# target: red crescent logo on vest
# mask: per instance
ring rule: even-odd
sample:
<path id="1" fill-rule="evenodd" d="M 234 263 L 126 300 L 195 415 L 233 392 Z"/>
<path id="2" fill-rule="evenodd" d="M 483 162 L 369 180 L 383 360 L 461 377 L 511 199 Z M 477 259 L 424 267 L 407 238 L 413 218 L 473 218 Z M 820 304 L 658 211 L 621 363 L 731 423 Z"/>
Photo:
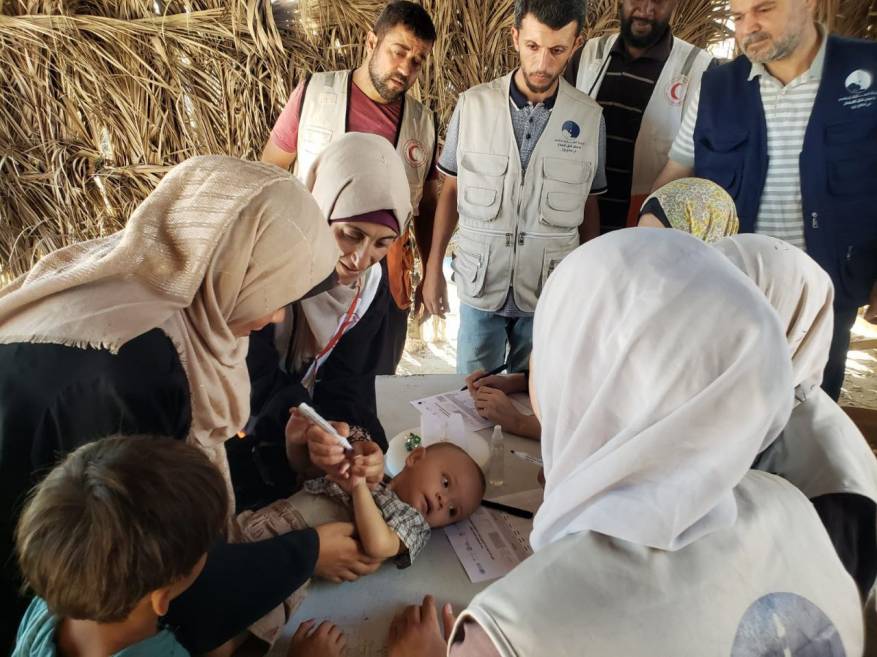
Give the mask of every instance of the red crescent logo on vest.
<path id="1" fill-rule="evenodd" d="M 680 104 L 684 100 L 688 82 L 687 76 L 681 76 L 670 83 L 667 89 L 667 96 L 670 103 L 674 105 Z"/>
<path id="2" fill-rule="evenodd" d="M 418 168 L 424 166 L 425 162 L 425 155 L 423 145 L 417 140 L 411 139 L 404 144 L 403 151 L 406 160 L 411 167 Z"/>

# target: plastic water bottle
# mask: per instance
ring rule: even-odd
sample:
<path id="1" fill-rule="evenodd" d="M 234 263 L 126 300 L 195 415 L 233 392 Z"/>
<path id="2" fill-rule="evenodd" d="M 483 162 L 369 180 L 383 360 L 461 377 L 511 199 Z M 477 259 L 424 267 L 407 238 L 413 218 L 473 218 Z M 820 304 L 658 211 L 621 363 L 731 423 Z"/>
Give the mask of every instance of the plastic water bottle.
<path id="1" fill-rule="evenodd" d="M 490 456 L 488 476 L 488 481 L 491 486 L 502 486 L 504 482 L 504 438 L 502 430 L 500 426 L 496 425 L 493 430 L 490 442 Z"/>

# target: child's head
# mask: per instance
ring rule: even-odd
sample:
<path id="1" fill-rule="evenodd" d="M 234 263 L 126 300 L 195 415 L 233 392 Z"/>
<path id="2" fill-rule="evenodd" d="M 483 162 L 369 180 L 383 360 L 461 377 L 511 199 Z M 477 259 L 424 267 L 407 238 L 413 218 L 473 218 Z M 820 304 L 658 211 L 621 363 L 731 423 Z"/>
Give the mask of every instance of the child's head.
<path id="1" fill-rule="evenodd" d="M 443 527 L 468 517 L 477 509 L 483 497 L 486 485 L 484 475 L 477 463 L 461 448 L 451 443 L 442 442 L 425 447 L 419 447 L 408 455 L 403 470 L 391 481 L 391 487 L 402 501 L 414 507 L 424 515 L 431 528 Z"/>
<path id="2" fill-rule="evenodd" d="M 157 615 L 164 615 L 171 600 L 188 588 L 203 567 L 207 551 L 223 532 L 228 512 L 228 496 L 222 476 L 200 450 L 168 437 L 111 437 L 80 447 L 58 464 L 32 492 L 19 521 L 16 538 L 20 566 L 26 585 L 46 601 L 49 608 L 57 616 L 108 623 L 124 621 L 138 605 L 150 605 Z"/>

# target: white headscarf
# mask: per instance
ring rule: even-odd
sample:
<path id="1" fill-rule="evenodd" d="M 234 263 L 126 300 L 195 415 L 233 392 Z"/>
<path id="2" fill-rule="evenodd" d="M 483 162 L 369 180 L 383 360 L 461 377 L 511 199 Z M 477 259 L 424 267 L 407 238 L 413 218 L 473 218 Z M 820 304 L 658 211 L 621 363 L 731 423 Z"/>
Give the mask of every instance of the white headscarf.
<path id="1" fill-rule="evenodd" d="M 404 234 L 412 215 L 410 189 L 402 160 L 388 139 L 372 134 L 353 132 L 341 136 L 322 151 L 308 171 L 306 183 L 328 221 L 357 221 L 357 216 L 388 209 L 395 216 L 399 234 Z M 354 287 L 340 285 L 303 301 L 299 305 L 308 326 L 293 326 L 293 319 L 288 312 L 286 322 L 278 329 L 276 343 L 284 361 L 291 363 L 291 369 L 298 370 L 318 353 L 323 353 L 314 370 L 332 353 L 324 350 L 344 323 L 345 333 L 353 328 L 368 310 L 378 290 L 381 277 L 381 265 L 376 263 L 363 274 L 359 283 L 359 301 L 349 321 L 344 321 L 357 293 Z M 295 334 L 292 357 L 287 352 L 293 330 Z"/>
<path id="2" fill-rule="evenodd" d="M 828 274 L 804 251 L 781 240 L 765 235 L 743 234 L 717 241 L 713 246 L 722 253 L 760 288 L 776 311 L 785 330 L 792 362 L 796 400 L 803 402 L 821 383 L 830 348 L 833 332 L 833 285 Z"/>
<path id="3" fill-rule="evenodd" d="M 617 231 L 591 241 L 567 256 L 547 281 L 536 310 L 531 375 L 542 424 L 542 450 L 546 476 L 545 500 L 535 519 L 531 542 L 536 551 L 567 535 L 591 530 L 653 548 L 676 550 L 712 532 L 731 526 L 737 518 L 733 490 L 748 470 L 759 450 L 780 432 L 792 411 L 791 370 L 779 321 L 759 290 L 711 247 L 680 231 L 640 228 Z"/>

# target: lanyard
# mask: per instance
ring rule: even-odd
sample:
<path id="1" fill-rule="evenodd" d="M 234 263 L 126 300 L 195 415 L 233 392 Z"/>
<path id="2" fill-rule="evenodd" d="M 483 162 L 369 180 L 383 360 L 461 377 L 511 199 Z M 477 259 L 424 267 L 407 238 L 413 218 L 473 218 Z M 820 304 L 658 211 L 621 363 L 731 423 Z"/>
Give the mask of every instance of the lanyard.
<path id="1" fill-rule="evenodd" d="M 361 285 L 357 281 L 356 293 L 344 317 L 341 321 L 338 328 L 333 336 L 316 356 L 301 382 L 312 395 L 316 377 L 317 370 L 332 351 L 343 336 L 355 321 L 355 313 L 361 298 Z"/>

